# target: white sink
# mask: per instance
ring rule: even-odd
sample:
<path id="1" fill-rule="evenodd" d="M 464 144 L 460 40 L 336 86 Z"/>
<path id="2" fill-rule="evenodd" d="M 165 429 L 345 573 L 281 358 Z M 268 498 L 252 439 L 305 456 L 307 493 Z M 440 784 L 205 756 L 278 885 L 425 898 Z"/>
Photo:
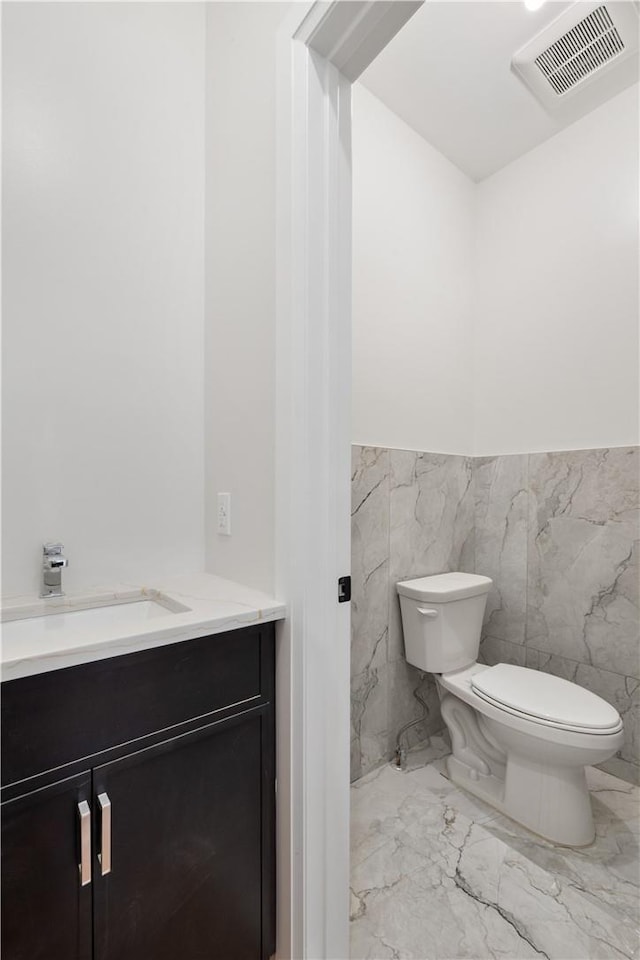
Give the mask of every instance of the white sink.
<path id="1" fill-rule="evenodd" d="M 71 601 L 64 598 L 45 601 L 41 604 L 20 608 L 13 608 L 3 613 L 1 630 L 3 645 L 9 645 L 42 641 L 47 645 L 62 638 L 63 633 L 77 635 L 82 632 L 89 641 L 93 631 L 98 631 L 135 628 L 160 618 L 166 618 L 178 613 L 188 612 L 189 608 L 157 593 L 137 593 L 124 597 L 93 598 L 80 601 Z"/>

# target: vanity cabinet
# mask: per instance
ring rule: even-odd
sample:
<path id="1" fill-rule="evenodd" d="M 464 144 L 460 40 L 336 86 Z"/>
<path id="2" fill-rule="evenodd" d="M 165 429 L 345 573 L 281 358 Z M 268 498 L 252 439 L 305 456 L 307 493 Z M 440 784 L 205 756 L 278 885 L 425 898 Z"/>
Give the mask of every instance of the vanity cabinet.
<path id="1" fill-rule="evenodd" d="M 80 824 L 75 821 L 78 804 L 91 800 L 91 773 L 86 771 L 81 774 L 32 792 L 2 804 L 2 956 L 11 960 L 90 960 L 92 945 L 92 904 L 91 887 L 79 884 Z"/>
<path id="2" fill-rule="evenodd" d="M 2 922 L 2 960 L 266 960 L 274 951 L 275 897 L 274 627 L 266 624 L 3 683 Z"/>

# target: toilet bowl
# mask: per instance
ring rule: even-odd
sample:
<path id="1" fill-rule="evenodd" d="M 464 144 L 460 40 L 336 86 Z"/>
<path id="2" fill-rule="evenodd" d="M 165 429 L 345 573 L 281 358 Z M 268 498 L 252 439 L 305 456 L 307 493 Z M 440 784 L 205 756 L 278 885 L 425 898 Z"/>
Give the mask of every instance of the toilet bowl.
<path id="1" fill-rule="evenodd" d="M 477 663 L 483 614 L 492 581 L 488 577 L 459 573 L 449 573 L 398 583 L 407 661 L 420 669 L 435 674 L 441 697 L 442 716 L 451 736 L 452 754 L 447 760 L 448 775 L 456 783 L 546 839 L 571 847 L 591 844 L 595 835 L 590 799 L 585 776 L 585 767 L 609 759 L 623 743 L 623 724 L 617 711 L 600 697 L 571 682 L 531 669 L 505 664 L 490 666 Z"/>

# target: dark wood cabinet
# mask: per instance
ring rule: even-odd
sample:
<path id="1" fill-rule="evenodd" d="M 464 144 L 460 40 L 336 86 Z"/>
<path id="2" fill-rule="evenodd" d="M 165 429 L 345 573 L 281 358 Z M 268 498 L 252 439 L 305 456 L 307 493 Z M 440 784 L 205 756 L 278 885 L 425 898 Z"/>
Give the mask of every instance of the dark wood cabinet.
<path id="1" fill-rule="evenodd" d="M 2 785 L 2 955 L 5 960 L 264 960 L 274 952 L 275 881 L 274 625 L 266 625 L 3 683 L 3 771 L 27 775 Z M 101 710 L 76 711 L 76 726 L 82 727 L 88 715 L 95 730 L 75 730 L 72 740 L 75 750 L 59 740 L 71 723 L 67 707 L 91 701 L 99 696 Z M 32 746 L 19 736 L 21 723 L 37 741 Z M 84 810 L 87 829 L 83 858 L 80 815 Z M 147 723 L 144 699 L 153 698 L 149 711 L 156 725 Z M 33 724 L 31 711 L 40 703 L 39 725 Z M 171 692 L 162 704 L 155 701 L 155 693 Z M 119 717 L 113 717 L 109 704 L 118 705 Z M 86 754 L 78 756 L 78 742 Z"/>
<path id="2" fill-rule="evenodd" d="M 95 960 L 137 960 L 144 955 L 157 960 L 205 960 L 213 956 L 233 960 L 261 956 L 261 716 L 250 716 L 219 728 L 213 725 L 94 769 L 95 793 L 106 792 L 112 807 L 111 872 L 95 884 Z"/>
<path id="3" fill-rule="evenodd" d="M 11 960 L 90 960 L 92 953 L 92 900 L 90 885 L 82 886 L 79 878 L 80 840 L 79 803 L 91 800 L 91 773 L 86 772 L 4 803 L 2 810 L 2 957 Z"/>

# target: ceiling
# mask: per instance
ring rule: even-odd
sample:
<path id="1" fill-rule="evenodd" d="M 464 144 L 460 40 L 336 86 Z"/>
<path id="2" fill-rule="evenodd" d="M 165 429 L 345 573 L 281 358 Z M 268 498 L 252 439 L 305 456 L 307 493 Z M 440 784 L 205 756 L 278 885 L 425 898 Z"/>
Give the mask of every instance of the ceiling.
<path id="1" fill-rule="evenodd" d="M 482 180 L 562 129 L 613 95 L 607 86 L 594 83 L 576 95 L 563 114 L 550 115 L 509 67 L 513 54 L 573 3 L 549 1 L 537 12 L 529 12 L 520 0 L 428 0 L 362 75 L 361 83 L 474 181 Z M 631 61 L 632 70 L 623 86 L 637 79 L 637 61 Z"/>

